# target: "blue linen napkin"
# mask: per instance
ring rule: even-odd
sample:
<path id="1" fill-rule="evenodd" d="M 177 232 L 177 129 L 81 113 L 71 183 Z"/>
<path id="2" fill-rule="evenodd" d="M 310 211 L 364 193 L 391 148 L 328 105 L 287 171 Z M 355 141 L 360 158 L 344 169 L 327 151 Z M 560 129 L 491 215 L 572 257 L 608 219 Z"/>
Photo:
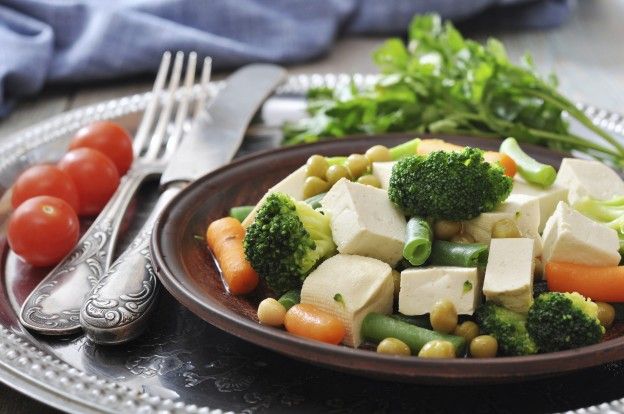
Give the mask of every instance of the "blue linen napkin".
<path id="1" fill-rule="evenodd" d="M 436 11 L 446 18 L 460 21 L 479 15 L 479 24 L 496 25 L 519 28 L 540 28 L 560 25 L 570 13 L 572 0 L 275 0 L 0 0 L 0 118 L 8 114 L 15 100 L 38 92 L 46 82 L 81 82 L 106 79 L 155 71 L 163 50 L 197 50 L 201 56 L 213 56 L 215 68 L 232 68 L 249 62 L 266 61 L 287 64 L 311 59 L 326 52 L 339 34 L 403 34 L 413 14 Z"/>

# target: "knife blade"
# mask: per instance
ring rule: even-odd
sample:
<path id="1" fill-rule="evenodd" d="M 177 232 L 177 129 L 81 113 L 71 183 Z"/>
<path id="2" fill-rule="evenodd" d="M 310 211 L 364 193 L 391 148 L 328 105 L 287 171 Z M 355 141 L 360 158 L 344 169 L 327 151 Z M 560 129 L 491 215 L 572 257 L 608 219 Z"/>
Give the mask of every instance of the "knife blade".
<path id="1" fill-rule="evenodd" d="M 190 131 L 174 154 L 160 181 L 161 195 L 153 210 L 135 239 L 113 264 L 103 278 L 96 284 L 87 297 L 80 311 L 80 323 L 88 338 L 99 344 L 115 344 L 133 339 L 143 331 L 156 299 L 159 288 L 149 254 L 149 241 L 153 225 L 160 212 L 185 185 L 227 163 L 232 159 L 241 143 L 248 125 L 261 105 L 275 88 L 285 79 L 286 71 L 278 66 L 266 64 L 253 64 L 240 69 L 228 78 L 225 87 L 197 117 Z"/>

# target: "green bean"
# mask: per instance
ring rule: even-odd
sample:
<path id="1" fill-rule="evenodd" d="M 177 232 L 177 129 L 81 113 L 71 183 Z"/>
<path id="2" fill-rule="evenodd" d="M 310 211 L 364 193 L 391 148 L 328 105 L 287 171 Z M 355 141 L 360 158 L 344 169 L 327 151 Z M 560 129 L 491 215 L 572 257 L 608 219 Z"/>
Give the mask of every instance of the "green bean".
<path id="1" fill-rule="evenodd" d="M 429 224 L 427 221 L 419 217 L 413 217 L 407 222 L 405 243 L 403 251 L 403 255 L 413 266 L 418 266 L 424 263 L 428 258 L 431 252 L 433 233 Z"/>
<path id="2" fill-rule="evenodd" d="M 315 210 L 320 208 L 321 206 L 320 202 L 327 193 L 328 192 L 323 192 L 316 195 L 306 199 L 305 202 L 306 203 Z"/>
<path id="3" fill-rule="evenodd" d="M 288 310 L 293 306 L 300 303 L 300 291 L 295 289 L 296 290 L 292 290 L 288 291 L 279 298 L 278 302 L 287 310 Z"/>
<path id="4" fill-rule="evenodd" d="M 230 217 L 236 218 L 238 220 L 242 222 L 251 212 L 255 207 L 256 206 L 249 205 L 245 206 L 241 206 L 233 207 L 231 208 L 229 213 Z"/>
<path id="5" fill-rule="evenodd" d="M 473 267 L 483 267 L 487 264 L 488 252 L 488 248 L 486 244 L 476 243 L 459 243 L 437 240 L 433 244 L 430 257 L 429 257 L 431 265 L 448 266 Z"/>
<path id="6" fill-rule="evenodd" d="M 412 325 L 431 330 L 432 329 L 428 315 L 422 315 L 410 316 L 399 313 L 388 315 L 392 318 Z"/>
<path id="7" fill-rule="evenodd" d="M 548 187 L 552 185 L 556 178 L 557 173 L 554 167 L 539 162 L 524 152 L 519 145 L 515 138 L 509 137 L 502 142 L 500 148 L 500 152 L 509 156 L 516 164 L 520 176 L 530 183 L 544 187 Z"/>
<path id="8" fill-rule="evenodd" d="M 418 138 L 414 138 L 414 139 L 398 145 L 389 149 L 392 160 L 397 160 L 409 156 L 413 155 L 417 155 L 417 149 L 419 144 L 421 140 Z"/>
<path id="9" fill-rule="evenodd" d="M 361 328 L 361 334 L 363 338 L 377 343 L 388 337 L 396 338 L 402 341 L 408 345 L 415 356 L 427 342 L 434 340 L 445 340 L 451 342 L 455 348 L 457 356 L 463 354 L 466 343 L 465 338 L 457 336 L 439 333 L 398 320 L 392 317 L 376 313 L 370 313 L 364 318 Z"/>

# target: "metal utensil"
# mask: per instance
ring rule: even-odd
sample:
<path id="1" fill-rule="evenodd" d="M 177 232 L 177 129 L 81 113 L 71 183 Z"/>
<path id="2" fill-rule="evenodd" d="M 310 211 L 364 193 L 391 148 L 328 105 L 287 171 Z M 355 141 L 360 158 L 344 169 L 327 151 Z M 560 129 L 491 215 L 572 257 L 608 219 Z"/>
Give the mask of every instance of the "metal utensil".
<path id="1" fill-rule="evenodd" d="M 180 51 L 176 55 L 167 96 L 163 99 L 163 88 L 171 67 L 171 52 L 164 52 L 154 84 L 151 97 L 133 142 L 133 150 L 135 157 L 132 167 L 121 181 L 117 190 L 103 210 L 70 253 L 47 275 L 31 293 L 24 303 L 20 313 L 20 322 L 28 328 L 47 335 L 64 335 L 80 331 L 79 314 L 84 298 L 110 266 L 121 221 L 128 206 L 140 185 L 147 178 L 161 173 L 179 142 L 179 137 L 170 137 L 165 142 L 167 127 L 170 123 L 171 111 L 176 100 L 175 93 L 179 81 L 184 55 Z M 189 66 L 195 66 L 196 54 L 189 54 Z M 208 61 L 208 74 L 211 65 Z M 160 109 L 160 116 L 155 117 Z"/>
<path id="2" fill-rule="evenodd" d="M 124 342 L 134 338 L 143 331 L 158 292 L 156 276 L 150 260 L 149 241 L 154 222 L 161 211 L 186 184 L 230 161 L 241 144 L 247 126 L 262 103 L 287 75 L 284 69 L 273 65 L 257 64 L 242 68 L 229 77 L 224 88 L 213 100 L 209 108 L 198 116 L 190 133 L 183 141 L 161 177 L 160 186 L 162 193 L 154 209 L 130 247 L 116 260 L 107 273 L 94 287 L 81 310 L 80 321 L 85 332 L 92 341 L 104 344 L 112 344 Z"/>

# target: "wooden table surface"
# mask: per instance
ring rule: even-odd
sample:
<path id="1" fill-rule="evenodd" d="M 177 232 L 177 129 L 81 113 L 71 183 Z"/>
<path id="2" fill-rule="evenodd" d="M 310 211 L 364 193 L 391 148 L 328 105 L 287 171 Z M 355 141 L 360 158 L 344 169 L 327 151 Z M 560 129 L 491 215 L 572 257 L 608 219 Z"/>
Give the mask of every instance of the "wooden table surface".
<path id="1" fill-rule="evenodd" d="M 503 40 L 512 59 L 517 60 L 526 51 L 530 51 L 540 72 L 546 74 L 554 71 L 559 77 L 561 90 L 574 100 L 588 103 L 617 112 L 624 112 L 624 24 L 624 0 L 581 0 L 573 17 L 566 25 L 550 31 L 504 32 L 487 33 Z M 97 102 L 149 90 L 152 82 L 151 77 L 140 77 L 95 85 L 63 85 L 48 87 L 39 95 L 20 103 L 11 115 L 0 122 L 0 144 L 16 131 L 64 111 Z M 290 73 L 360 72 L 371 73 L 376 71 L 370 59 L 371 52 L 384 40 L 375 38 L 349 38 L 340 40 L 330 53 L 319 60 L 289 67 Z M 58 413 L 0 383 L 0 413 Z M 479 39 L 486 38 L 480 32 L 473 35 Z M 226 74 L 216 74 L 217 79 Z"/>

